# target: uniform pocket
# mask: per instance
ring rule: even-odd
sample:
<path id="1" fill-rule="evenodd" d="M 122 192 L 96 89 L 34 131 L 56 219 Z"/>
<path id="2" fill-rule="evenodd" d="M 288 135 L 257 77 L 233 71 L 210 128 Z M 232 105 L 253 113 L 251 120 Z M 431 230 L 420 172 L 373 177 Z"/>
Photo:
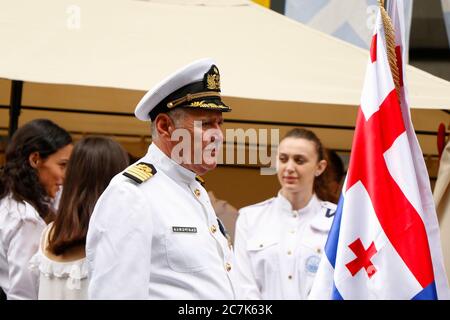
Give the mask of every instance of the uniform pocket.
<path id="1" fill-rule="evenodd" d="M 279 241 L 276 239 L 250 239 L 247 244 L 247 250 L 254 274 L 259 283 L 266 283 L 267 279 L 266 280 L 267 275 L 275 273 L 279 271 Z"/>
<path id="2" fill-rule="evenodd" d="M 170 231 L 165 234 L 165 242 L 166 254 L 169 267 L 176 272 L 185 273 L 192 273 L 201 271 L 207 268 L 207 266 L 202 259 L 202 248 L 205 246 L 199 233 L 187 233 L 181 232 L 179 233 Z"/>

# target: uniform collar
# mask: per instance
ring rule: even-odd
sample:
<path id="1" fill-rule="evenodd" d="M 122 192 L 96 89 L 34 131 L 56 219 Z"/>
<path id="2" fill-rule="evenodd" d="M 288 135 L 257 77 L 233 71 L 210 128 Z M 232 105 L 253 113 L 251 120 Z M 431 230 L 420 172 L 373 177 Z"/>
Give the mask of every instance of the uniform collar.
<path id="1" fill-rule="evenodd" d="M 184 182 L 188 184 L 195 180 L 196 174 L 180 165 L 170 158 L 164 153 L 153 143 L 151 143 L 148 149 L 147 155 L 145 156 L 151 164 L 156 165 L 157 169 L 162 171 L 168 176 L 174 180 Z"/>
<path id="2" fill-rule="evenodd" d="M 313 194 L 313 195 L 308 203 L 304 208 L 297 210 L 293 209 L 291 204 L 287 198 L 282 195 L 281 190 L 278 193 L 277 200 L 278 204 L 282 209 L 282 211 L 287 213 L 292 216 L 292 213 L 297 213 L 297 214 L 300 218 L 312 215 L 320 210 L 321 206 L 319 200 L 315 194 Z"/>

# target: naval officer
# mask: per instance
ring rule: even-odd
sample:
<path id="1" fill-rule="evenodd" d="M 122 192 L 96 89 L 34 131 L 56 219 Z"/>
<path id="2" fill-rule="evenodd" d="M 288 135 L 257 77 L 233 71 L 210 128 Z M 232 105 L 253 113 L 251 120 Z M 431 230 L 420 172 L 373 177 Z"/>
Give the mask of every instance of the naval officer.
<path id="1" fill-rule="evenodd" d="M 114 178 L 97 203 L 90 222 L 86 248 L 89 278 L 88 295 L 90 299 L 235 299 L 237 294 L 232 251 L 202 183 L 202 175 L 216 167 L 218 149 L 224 139 L 221 129 L 223 121 L 222 113 L 231 110 L 221 99 L 219 69 L 211 59 L 203 59 L 192 63 L 168 77 L 148 92 L 137 105 L 135 112 L 137 118 L 144 121 L 151 120 L 152 142 L 146 155 Z"/>

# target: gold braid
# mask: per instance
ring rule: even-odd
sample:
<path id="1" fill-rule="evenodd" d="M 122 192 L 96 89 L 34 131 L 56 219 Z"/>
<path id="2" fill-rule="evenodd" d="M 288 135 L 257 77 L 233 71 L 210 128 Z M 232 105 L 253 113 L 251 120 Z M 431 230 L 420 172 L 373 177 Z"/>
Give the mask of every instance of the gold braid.
<path id="1" fill-rule="evenodd" d="M 392 22 L 387 12 L 384 7 L 384 0 L 378 0 L 380 8 L 382 20 L 385 32 L 387 54 L 390 67 L 397 94 L 398 100 L 400 96 L 400 79 L 399 70 L 397 64 L 397 59 L 395 49 L 395 32 L 393 27 Z"/>

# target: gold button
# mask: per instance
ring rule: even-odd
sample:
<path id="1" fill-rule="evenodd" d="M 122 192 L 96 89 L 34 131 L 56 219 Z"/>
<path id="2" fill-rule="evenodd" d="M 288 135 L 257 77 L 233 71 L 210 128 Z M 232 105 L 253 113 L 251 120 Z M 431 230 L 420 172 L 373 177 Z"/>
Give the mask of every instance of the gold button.
<path id="1" fill-rule="evenodd" d="M 297 216 L 297 214 L 293 214 L 293 217 L 296 218 Z"/>
<path id="2" fill-rule="evenodd" d="M 290 250 L 286 253 L 289 255 L 293 254 L 292 253 Z"/>
<path id="3" fill-rule="evenodd" d="M 231 264 L 230 263 L 226 263 L 225 268 L 226 266 L 226 271 L 228 271 L 228 273 L 231 269 Z"/>
<path id="4" fill-rule="evenodd" d="M 317 248 L 316 251 L 319 255 L 321 253 L 321 249 L 319 248 Z"/>
<path id="5" fill-rule="evenodd" d="M 290 233 L 294 234 L 295 232 L 295 230 L 291 230 Z"/>
<path id="6" fill-rule="evenodd" d="M 263 244 L 260 244 L 259 247 L 262 248 L 263 246 Z"/>
<path id="7" fill-rule="evenodd" d="M 215 225 L 213 225 L 210 227 L 210 231 L 213 233 L 215 233 L 217 229 Z"/>
<path id="8" fill-rule="evenodd" d="M 194 192 L 194 193 L 198 198 L 200 195 L 200 190 L 199 189 L 195 189 Z"/>
<path id="9" fill-rule="evenodd" d="M 289 275 L 288 278 L 290 281 L 292 279 L 292 275 Z"/>

